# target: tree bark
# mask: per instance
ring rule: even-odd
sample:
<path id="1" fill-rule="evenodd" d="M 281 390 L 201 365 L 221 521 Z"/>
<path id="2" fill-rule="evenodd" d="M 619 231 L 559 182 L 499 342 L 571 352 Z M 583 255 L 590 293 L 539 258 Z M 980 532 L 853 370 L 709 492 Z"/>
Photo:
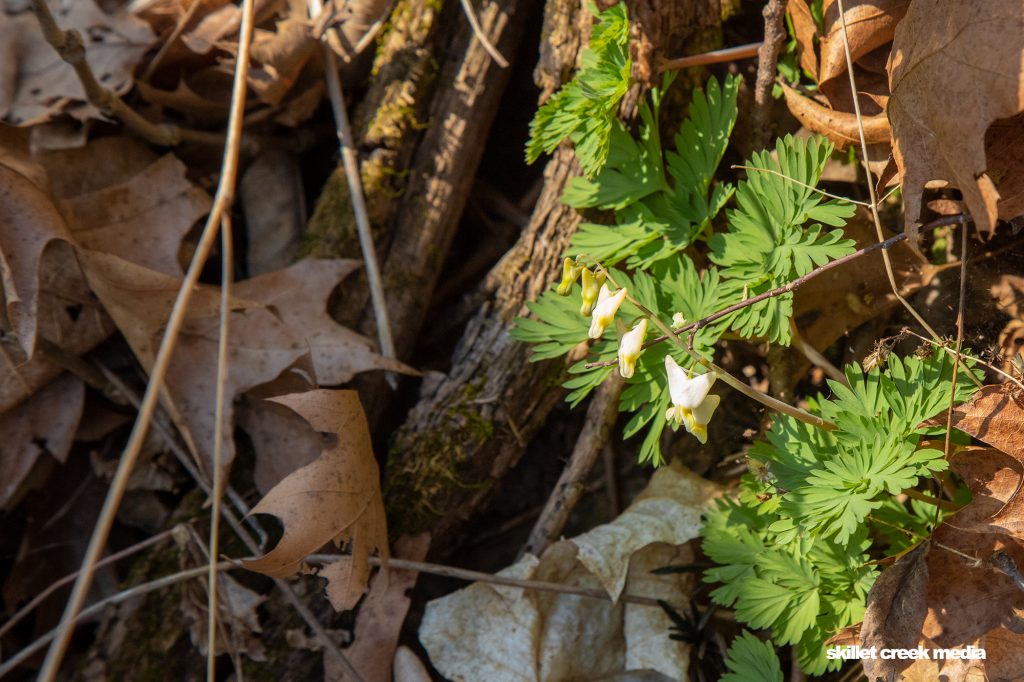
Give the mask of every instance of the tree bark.
<path id="1" fill-rule="evenodd" d="M 394 437 L 385 472 L 385 502 L 390 514 L 391 529 L 394 534 L 432 530 L 437 545 L 488 498 L 496 482 L 517 463 L 527 445 L 562 395 L 552 388 L 564 371 L 564 361 L 529 363 L 528 349 L 508 335 L 516 317 L 528 314 L 525 303 L 538 297 L 560 273 L 560 260 L 581 217 L 559 201 L 567 181 L 578 172 L 572 151 L 563 145 L 545 169 L 544 187 L 530 222 L 517 243 L 489 275 L 485 283 L 486 301 L 468 325 L 453 355 L 451 373 L 437 380 L 425 382 L 418 402 Z M 535 80 L 546 89 L 561 82 L 577 62 L 581 36 L 587 34 L 591 19 L 580 1 L 548 0 L 545 11 L 544 44 Z M 708 29 L 718 30 L 722 18 L 719 0 L 689 0 L 686 12 L 675 11 L 663 15 L 670 18 L 685 16 L 690 23 L 684 27 L 673 19 L 673 29 L 641 22 L 636 30 L 661 42 L 672 37 L 674 50 L 685 52 L 685 37 L 706 41 Z M 636 17 L 652 22 L 663 21 L 660 13 L 639 11 Z"/>

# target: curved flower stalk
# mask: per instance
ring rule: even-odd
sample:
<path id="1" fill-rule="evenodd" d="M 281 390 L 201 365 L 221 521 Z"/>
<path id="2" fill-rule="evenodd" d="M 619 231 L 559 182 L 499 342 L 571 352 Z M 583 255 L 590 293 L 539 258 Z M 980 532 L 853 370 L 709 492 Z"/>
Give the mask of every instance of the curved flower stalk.
<path id="1" fill-rule="evenodd" d="M 664 358 L 672 406 L 666 411 L 666 418 L 675 431 L 681 423 L 688 432 L 695 436 L 702 444 L 707 442 L 707 426 L 720 402 L 720 396 L 708 393 L 718 375 L 712 371 L 696 376 L 692 376 L 678 365 L 672 356 L 668 355 Z"/>

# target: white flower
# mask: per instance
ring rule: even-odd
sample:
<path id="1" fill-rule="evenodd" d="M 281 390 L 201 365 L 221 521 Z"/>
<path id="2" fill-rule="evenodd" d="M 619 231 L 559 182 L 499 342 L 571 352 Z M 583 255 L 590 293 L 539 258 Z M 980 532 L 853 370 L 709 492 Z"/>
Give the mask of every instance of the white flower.
<path id="1" fill-rule="evenodd" d="M 636 362 L 642 351 L 643 342 L 647 329 L 647 319 L 643 318 L 631 330 L 621 337 L 618 353 L 619 371 L 622 378 L 631 378 L 634 374 Z"/>
<path id="2" fill-rule="evenodd" d="M 673 315 L 672 322 L 672 328 L 677 329 L 682 327 L 686 325 L 686 320 L 682 312 L 677 312 Z"/>
<path id="3" fill-rule="evenodd" d="M 591 318 L 592 320 L 589 332 L 590 339 L 599 339 L 603 334 L 606 328 L 613 320 L 619 308 L 627 293 L 624 287 L 612 294 L 606 284 L 602 284 Z"/>
<path id="4" fill-rule="evenodd" d="M 666 418 L 675 430 L 681 424 L 702 443 L 707 442 L 707 425 L 720 402 L 720 396 L 708 394 L 716 378 L 713 372 L 691 377 L 688 372 L 682 369 L 671 356 L 666 356 L 665 363 L 671 400 L 673 404 L 666 412 Z"/>

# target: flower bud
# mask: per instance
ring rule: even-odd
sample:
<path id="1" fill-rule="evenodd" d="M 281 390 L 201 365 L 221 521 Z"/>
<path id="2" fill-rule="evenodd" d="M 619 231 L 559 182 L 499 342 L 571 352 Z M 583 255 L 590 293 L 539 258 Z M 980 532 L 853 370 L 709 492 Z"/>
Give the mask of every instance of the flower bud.
<path id="1" fill-rule="evenodd" d="M 647 318 L 642 318 L 631 330 L 621 337 L 618 353 L 619 371 L 623 378 L 630 378 L 634 375 L 636 363 L 643 349 L 643 343 L 647 328 Z"/>
<path id="2" fill-rule="evenodd" d="M 566 257 L 563 261 L 563 272 L 561 281 L 556 290 L 559 295 L 566 296 L 570 294 L 572 287 L 583 268 L 575 262 L 572 258 Z"/>
<path id="3" fill-rule="evenodd" d="M 593 310 L 596 302 L 599 296 L 599 292 L 605 282 L 606 276 L 602 270 L 596 274 L 592 273 L 589 268 L 583 267 L 582 272 L 582 303 L 580 311 L 582 316 L 587 317 L 591 316 Z"/>

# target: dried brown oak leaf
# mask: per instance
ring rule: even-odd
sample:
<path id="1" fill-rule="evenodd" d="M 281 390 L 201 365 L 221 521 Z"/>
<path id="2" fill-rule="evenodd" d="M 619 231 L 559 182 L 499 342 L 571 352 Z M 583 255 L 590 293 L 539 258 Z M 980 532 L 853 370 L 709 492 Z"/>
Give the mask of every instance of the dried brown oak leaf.
<path id="1" fill-rule="evenodd" d="M 0 416 L 0 431 L 3 435 L 0 445 L 0 509 L 9 509 L 17 499 L 22 484 L 39 458 L 47 453 L 59 462 L 65 462 L 70 450 L 82 412 L 84 403 L 84 385 L 78 378 L 65 373 L 12 410 Z"/>
<path id="2" fill-rule="evenodd" d="M 359 267 L 359 261 L 340 259 L 320 259 L 308 258 L 285 269 L 264 274 L 236 284 L 235 292 L 238 297 L 262 303 L 274 309 L 284 323 L 302 335 L 308 344 L 316 374 L 316 381 L 323 386 L 334 386 L 347 382 L 358 373 L 377 369 L 416 374 L 412 368 L 396 360 L 383 357 L 375 352 L 369 339 L 335 322 L 327 312 L 328 299 L 333 289 Z"/>
<path id="3" fill-rule="evenodd" d="M 80 81 L 74 71 L 44 38 L 35 15 L 30 10 L 14 16 L 0 10 L 0 38 L 4 43 L 0 74 L 14 66 L 14 88 L 4 84 L 6 75 L 0 75 L 0 120 L 7 124 L 25 126 L 41 123 L 65 111 L 77 119 L 102 118 L 100 111 L 85 101 L 85 94 Z M 126 92 L 132 86 L 132 72 L 156 37 L 147 24 L 123 8 L 107 15 L 91 0 L 68 2 L 49 0 L 57 24 L 63 29 L 77 29 L 81 34 L 86 50 L 86 58 L 100 85 L 119 94 Z"/>
<path id="4" fill-rule="evenodd" d="M 374 578 L 365 602 L 360 606 L 356 621 L 353 643 L 344 650 L 350 664 L 368 682 L 390 682 L 392 678 L 392 665 L 398 646 L 400 633 L 411 602 L 408 593 L 414 588 L 419 574 L 415 571 L 404 570 L 395 572 L 387 582 Z M 394 550 L 396 558 L 414 561 L 424 561 L 430 545 L 430 536 L 427 532 L 413 536 L 403 535 L 396 540 Z M 323 658 L 325 682 L 344 682 L 352 679 L 334 655 L 326 651 Z"/>
<path id="5" fill-rule="evenodd" d="M 336 610 L 352 609 L 365 591 L 370 572 L 368 557 L 377 550 L 385 562 L 388 556 L 387 530 L 377 464 L 372 449 L 367 421 L 356 391 L 319 390 L 277 397 L 271 400 L 293 409 L 307 420 L 315 430 L 327 434 L 328 443 L 317 460 L 287 476 L 253 508 L 252 513 L 273 514 L 281 520 L 285 530 L 278 544 L 264 556 L 243 562 L 243 567 L 275 577 L 288 577 L 306 568 L 304 558 L 329 543 L 351 543 L 352 555 L 323 568 L 318 574 L 328 579 L 327 596 Z"/>
<path id="6" fill-rule="evenodd" d="M 1019 573 L 1024 564 L 1024 543 L 1019 532 L 1021 512 L 1017 500 L 1024 474 L 1022 458 L 989 448 L 969 448 L 952 457 L 951 469 L 963 478 L 973 493 L 973 501 L 941 524 L 928 543 L 918 547 L 882 574 L 869 594 L 861 644 L 886 648 L 907 648 L 912 640 L 927 648 L 964 648 L 971 645 L 988 650 L 987 658 L 965 661 L 944 661 L 939 668 L 943 679 L 959 682 L 969 679 L 973 669 L 984 674 L 986 679 L 1015 679 L 1024 665 L 1024 580 Z M 869 679 L 937 680 L 938 672 L 921 661 L 908 668 L 897 661 L 878 661 L 864 661 Z M 926 613 L 919 602 L 923 597 Z"/>
<path id="7" fill-rule="evenodd" d="M 960 189 L 980 234 L 992 234 L 997 216 L 1014 217 L 1001 214 L 999 180 L 991 175 L 986 157 L 986 131 L 995 121 L 1012 118 L 1024 110 L 1024 89 L 1021 72 L 1024 55 L 1024 0 L 993 2 L 986 0 L 914 0 L 896 29 L 889 66 L 891 95 L 887 106 L 893 134 L 893 152 L 903 190 L 908 234 L 916 236 L 923 190 L 929 182 L 945 182 Z M 1016 167 L 1011 174 L 1019 174 L 1022 169 Z"/>
<path id="8" fill-rule="evenodd" d="M 78 241 L 178 273 L 177 257 L 182 237 L 209 208 L 210 198 L 186 179 L 184 166 L 170 155 L 160 159 L 138 142 L 122 137 L 103 138 L 79 149 L 30 155 L 26 146 L 16 144 L 6 137 L 0 138 L 0 155 L 9 169 L 32 169 L 31 182 L 7 181 L 0 192 L 0 259 L 12 265 L 10 280 L 15 286 L 5 286 L 7 301 L 20 307 L 14 317 L 28 333 L 34 324 L 39 335 L 63 353 L 76 356 L 88 351 L 114 331 L 114 325 L 90 290 L 69 243 Z M 0 413 L 6 411 L 64 371 L 51 353 L 37 353 L 32 359 L 16 340 L 17 333 L 0 338 L 0 350 L 7 360 L 0 364 Z M 34 315 L 21 319 L 17 313 L 24 310 L 34 290 L 39 295 Z"/>

